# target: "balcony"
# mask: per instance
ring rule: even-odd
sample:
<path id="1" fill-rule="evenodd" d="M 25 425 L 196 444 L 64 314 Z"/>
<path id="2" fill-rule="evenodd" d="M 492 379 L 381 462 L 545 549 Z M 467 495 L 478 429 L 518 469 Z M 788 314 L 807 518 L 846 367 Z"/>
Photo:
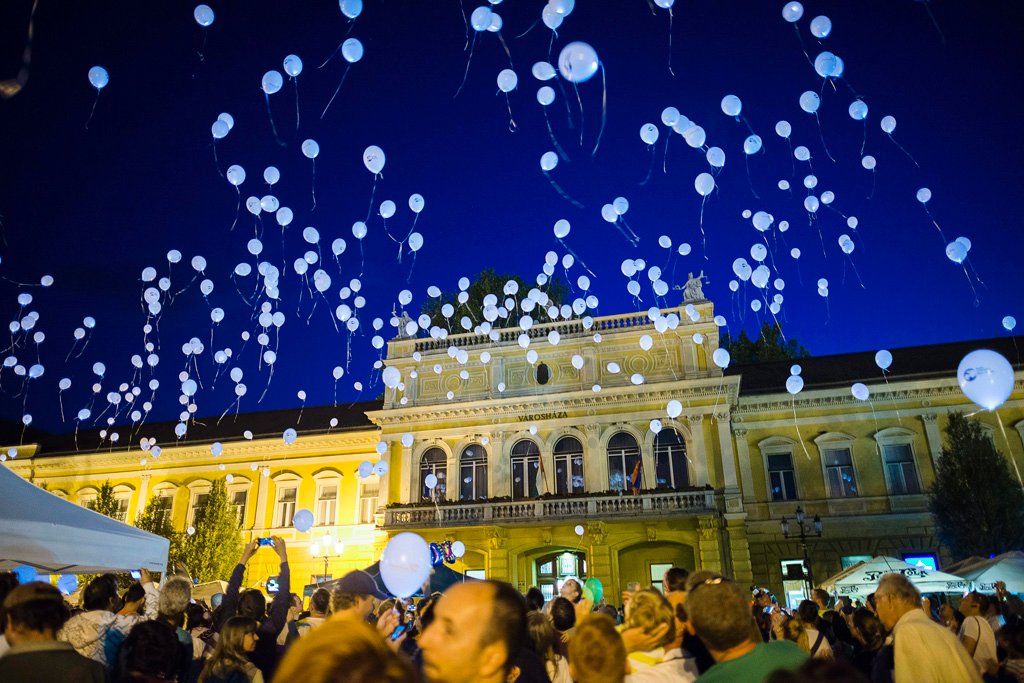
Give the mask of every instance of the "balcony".
<path id="1" fill-rule="evenodd" d="M 707 490 L 652 492 L 636 495 L 611 495 L 505 502 L 479 502 L 427 504 L 385 510 L 383 530 L 395 530 L 430 527 L 452 527 L 542 523 L 588 519 L 611 520 L 619 518 L 651 518 L 701 514 L 715 511 L 714 490 Z"/>

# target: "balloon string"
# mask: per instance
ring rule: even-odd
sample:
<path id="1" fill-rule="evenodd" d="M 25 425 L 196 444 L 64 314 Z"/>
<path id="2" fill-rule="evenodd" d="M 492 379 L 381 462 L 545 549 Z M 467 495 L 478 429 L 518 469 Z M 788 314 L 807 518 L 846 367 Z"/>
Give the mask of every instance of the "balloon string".
<path id="1" fill-rule="evenodd" d="M 474 31 L 470 45 L 469 52 L 463 78 L 453 98 L 457 98 L 465 84 L 468 77 L 471 61 L 475 47 L 476 35 L 476 31 Z"/>
<path id="2" fill-rule="evenodd" d="M 464 51 L 468 48 L 469 44 L 469 24 L 468 19 L 466 14 L 463 0 L 459 0 L 460 9 L 460 13 L 464 21 L 465 38 Z"/>
<path id="3" fill-rule="evenodd" d="M 707 198 L 707 195 L 703 195 L 702 199 L 699 216 L 699 225 L 702 237 L 702 247 L 704 254 L 705 260 L 708 260 L 706 249 L 706 237 L 705 232 L 703 228 L 703 213 Z"/>
<path id="4" fill-rule="evenodd" d="M 315 158 L 311 160 L 312 162 L 312 168 L 311 191 L 313 203 L 312 210 L 316 210 L 317 204 L 315 190 Z M 319 249 L 319 242 L 318 247 Z"/>
<path id="5" fill-rule="evenodd" d="M 579 146 L 583 148 L 583 141 L 585 122 L 585 117 L 581 97 L 576 82 L 573 82 L 573 88 L 577 98 L 580 114 L 580 125 Z"/>
<path id="6" fill-rule="evenodd" d="M 855 274 L 862 289 L 867 289 L 861 278 L 853 260 L 851 256 L 847 254 L 847 259 L 848 259 L 852 269 Z"/>
<path id="7" fill-rule="evenodd" d="M 965 266 L 961 264 L 967 280 L 974 296 L 974 300 L 973 305 L 976 307 L 980 305 L 980 300 L 976 289 Z"/>
<path id="8" fill-rule="evenodd" d="M 619 215 L 615 225 L 620 226 L 620 230 L 629 239 L 634 246 L 638 246 L 640 239 L 628 225 L 623 216 Z"/>
<path id="9" fill-rule="evenodd" d="M 240 213 L 240 206 L 241 202 L 240 195 L 240 190 L 238 186 L 235 186 L 236 190 L 237 198 L 238 196 L 236 207 L 236 215 L 231 227 L 229 231 L 233 231 L 237 223 Z"/>
<path id="10" fill-rule="evenodd" d="M 566 193 L 560 186 L 551 176 L 549 172 L 543 170 L 543 173 L 555 190 L 565 199 L 579 208 L 584 208 L 584 205 Z"/>
<path id="11" fill-rule="evenodd" d="M 557 140 L 547 113 L 547 108 L 545 107 L 542 109 L 545 120 L 549 136 L 558 154 L 564 162 L 571 160 L 567 153 Z"/>
<path id="12" fill-rule="evenodd" d="M 920 164 L 914 158 L 902 145 L 895 140 L 891 133 L 887 133 L 889 139 L 920 169 Z"/>
<path id="13" fill-rule="evenodd" d="M 934 225 L 938 231 L 943 242 L 943 246 L 947 245 L 947 240 L 944 235 L 944 233 L 941 228 L 937 221 L 931 213 L 926 204 L 922 204 L 923 207 L 927 215 Z"/>
<path id="14" fill-rule="evenodd" d="M 1007 453 L 1013 465 L 1022 489 L 1024 489 L 1024 479 L 1021 478 L 1021 474 L 1015 459 L 1013 456 L 1013 450 L 1008 439 L 1004 425 L 1000 415 L 997 411 L 993 411 L 997 418 L 997 423 L 999 424 L 1001 432 L 1007 447 Z"/>
<path id="15" fill-rule="evenodd" d="M 280 146 L 285 146 L 285 143 L 280 138 L 276 129 L 276 125 L 273 118 L 269 100 L 269 95 L 264 92 L 268 116 L 268 117 L 276 143 Z"/>
<path id="16" fill-rule="evenodd" d="M 607 118 L 607 91 L 606 76 L 603 64 L 600 65 L 602 78 L 602 114 L 600 127 L 596 142 L 591 154 L 592 159 L 596 156 L 606 124 Z"/>
<path id="17" fill-rule="evenodd" d="M 791 393 L 791 403 L 793 414 L 794 426 L 797 432 L 799 441 L 806 457 L 810 462 L 811 458 L 801 433 L 795 410 L 795 395 Z"/>
<path id="18" fill-rule="evenodd" d="M 298 132 L 300 124 L 299 90 L 298 81 L 297 77 L 291 77 L 294 83 L 295 89 L 296 129 L 296 132 Z"/>
<path id="19" fill-rule="evenodd" d="M 791 164 L 791 178 L 795 177 L 795 166 L 793 150 L 791 138 L 788 135 L 786 138 L 789 151 L 789 157 Z"/>
<path id="20" fill-rule="evenodd" d="M 582 260 L 562 239 L 556 240 L 566 249 L 568 253 L 572 255 L 575 260 L 580 264 L 580 266 L 590 274 L 590 276 L 596 279 L 597 277 L 595 274 Z"/>
<path id="21" fill-rule="evenodd" d="M 507 91 L 505 94 L 507 108 L 510 116 L 509 127 L 510 132 L 515 132 L 517 128 L 517 125 L 514 120 L 511 108 L 510 100 Z"/>
<path id="22" fill-rule="evenodd" d="M 510 68 L 514 70 L 514 65 L 510 51 L 501 31 L 499 30 L 497 34 L 501 44 L 509 60 Z"/>
<path id="23" fill-rule="evenodd" d="M 860 155 L 863 156 L 866 144 L 867 127 L 866 126 L 866 117 L 863 122 L 863 129 L 862 144 L 860 150 Z"/>
<path id="24" fill-rule="evenodd" d="M 516 36 L 515 35 L 515 40 L 521 38 L 528 34 L 539 22 L 541 20 L 539 16 L 524 32 Z M 467 46 L 468 44 L 468 36 L 467 38 Z"/>
<path id="25" fill-rule="evenodd" d="M 321 121 L 324 117 L 326 115 L 327 111 L 337 96 L 349 72 L 351 65 L 347 65 L 342 77 L 337 87 L 329 101 L 325 107 L 321 115 Z"/>
<path id="26" fill-rule="evenodd" d="M 416 263 L 417 251 L 413 251 L 412 254 L 413 258 L 407 278 L 407 283 L 411 281 L 411 276 Z"/>
<path id="27" fill-rule="evenodd" d="M 370 219 L 376 187 L 380 174 L 377 172 L 374 176 L 374 181 L 371 192 L 371 195 L 367 212 L 366 218 L 364 222 L 368 223 Z M 363 240 L 359 239 L 360 243 Z"/>
<path id="28" fill-rule="evenodd" d="M 647 184 L 650 179 L 652 174 L 656 151 L 653 145 L 649 145 L 648 147 L 651 153 L 651 158 L 649 166 L 648 171 L 644 179 L 639 184 L 642 186 Z"/>
<path id="29" fill-rule="evenodd" d="M 798 24 L 794 22 L 793 27 L 802 51 L 805 57 L 809 64 L 813 69 L 814 63 L 809 56 L 808 52 L 799 30 Z"/>
<path id="30" fill-rule="evenodd" d="M 673 130 L 670 126 L 667 131 L 663 153 L 663 173 L 667 175 L 667 155 L 669 146 L 669 142 L 672 136 Z"/>
<path id="31" fill-rule="evenodd" d="M 222 178 L 225 177 L 223 172 L 220 167 L 218 157 L 216 144 L 216 140 L 212 143 L 214 162 L 215 160 L 215 166 L 218 173 Z"/>
<path id="32" fill-rule="evenodd" d="M 749 161 L 749 156 L 751 155 L 744 154 L 744 158 L 745 162 L 746 172 L 748 180 L 748 184 L 755 199 L 760 199 L 760 198 L 753 186 L 752 179 L 750 174 Z"/>
<path id="33" fill-rule="evenodd" d="M 823 130 L 820 118 L 816 110 L 814 113 L 818 125 L 820 138 L 825 152 L 829 159 L 835 163 L 836 161 L 831 154 L 824 139 Z"/>
<path id="34" fill-rule="evenodd" d="M 60 412 L 62 423 L 66 421 L 64 415 L 62 397 L 62 391 L 58 393 L 58 398 L 59 402 Z"/>
<path id="35" fill-rule="evenodd" d="M 673 12 L 671 7 L 669 7 L 668 43 L 668 69 L 673 78 L 675 75 L 672 65 L 672 55 L 673 33 Z"/>
<path id="36" fill-rule="evenodd" d="M 93 117 L 98 101 L 100 94 L 100 89 L 97 88 L 96 96 L 93 103 L 89 116 L 85 124 L 85 129 L 88 130 L 89 125 Z"/>

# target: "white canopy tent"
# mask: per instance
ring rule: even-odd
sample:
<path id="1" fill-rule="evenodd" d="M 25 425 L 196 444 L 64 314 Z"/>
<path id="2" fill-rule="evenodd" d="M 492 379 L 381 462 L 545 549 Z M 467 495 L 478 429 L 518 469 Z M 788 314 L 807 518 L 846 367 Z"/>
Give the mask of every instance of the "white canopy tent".
<path id="1" fill-rule="evenodd" d="M 867 561 L 859 563 L 820 583 L 817 587 L 839 596 L 865 597 L 876 590 L 879 580 L 884 574 L 897 573 L 904 575 L 923 593 L 963 593 L 969 585 L 966 580 L 958 576 L 911 565 L 899 559 L 883 556 L 879 556 Z"/>
<path id="2" fill-rule="evenodd" d="M 974 589 L 984 593 L 995 593 L 995 582 L 1000 581 L 1005 582 L 1007 591 L 1014 593 L 1024 593 L 1024 552 L 1018 551 L 1011 551 L 990 559 L 975 559 L 974 561 L 961 563 L 958 573 L 966 580 L 974 583 Z"/>
<path id="3" fill-rule="evenodd" d="M 0 465 L 0 571 L 9 571 L 17 566 L 26 565 L 50 573 L 99 573 L 144 568 L 154 572 L 165 571 L 169 547 L 168 539 L 141 530 L 64 500 L 28 482 L 4 466 Z"/>

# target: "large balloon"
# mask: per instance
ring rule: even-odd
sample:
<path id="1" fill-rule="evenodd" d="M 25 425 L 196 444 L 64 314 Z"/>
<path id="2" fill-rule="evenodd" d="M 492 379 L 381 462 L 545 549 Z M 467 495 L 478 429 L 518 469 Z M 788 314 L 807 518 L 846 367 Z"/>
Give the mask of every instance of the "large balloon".
<path id="1" fill-rule="evenodd" d="M 293 525 L 295 529 L 301 533 L 307 533 L 314 524 L 314 517 L 312 512 L 307 509 L 298 509 L 293 516 Z"/>
<path id="2" fill-rule="evenodd" d="M 878 367 L 884 371 L 889 368 L 893 360 L 892 354 L 887 350 L 879 350 L 875 355 L 875 362 Z"/>
<path id="3" fill-rule="evenodd" d="M 599 68 L 599 62 L 596 52 L 588 43 L 576 41 L 565 46 L 560 53 L 558 63 L 560 73 L 568 81 L 575 83 L 582 83 L 592 78 Z"/>
<path id="4" fill-rule="evenodd" d="M 1007 359 L 997 352 L 989 349 L 980 349 L 971 352 L 964 357 L 958 366 L 957 375 L 958 382 L 964 394 L 974 403 L 988 410 L 995 410 L 1008 399 L 1014 387 L 1014 371 Z"/>
<path id="5" fill-rule="evenodd" d="M 788 22 L 793 23 L 800 20 L 804 13 L 804 9 L 801 3 L 796 1 L 786 3 L 783 8 L 782 13 L 783 18 Z"/>
<path id="6" fill-rule="evenodd" d="M 107 70 L 101 66 L 93 66 L 88 73 L 88 77 L 90 84 L 98 90 L 102 89 L 109 83 L 109 76 Z"/>
<path id="7" fill-rule="evenodd" d="M 209 27 L 214 22 L 214 11 L 207 4 L 200 4 L 195 7 L 194 12 L 194 18 L 199 25 L 203 27 Z"/>
<path id="8" fill-rule="evenodd" d="M 361 60 L 364 54 L 364 48 L 360 40 L 354 38 L 345 39 L 341 50 L 343 58 L 350 63 L 355 63 Z"/>
<path id="9" fill-rule="evenodd" d="M 378 174 L 382 171 L 386 161 L 385 153 L 381 148 L 375 145 L 371 145 L 364 150 L 363 159 L 364 164 L 371 173 Z"/>
<path id="10" fill-rule="evenodd" d="M 400 598 L 407 598 L 419 590 L 430 576 L 431 568 L 431 556 L 429 546 L 423 538 L 413 532 L 404 532 L 396 535 L 388 543 L 381 556 L 379 565 L 381 578 L 389 592 Z"/>
<path id="11" fill-rule="evenodd" d="M 283 84 L 283 77 L 277 70 L 272 70 L 265 73 L 262 79 L 262 88 L 267 95 L 274 94 L 280 90 Z"/>

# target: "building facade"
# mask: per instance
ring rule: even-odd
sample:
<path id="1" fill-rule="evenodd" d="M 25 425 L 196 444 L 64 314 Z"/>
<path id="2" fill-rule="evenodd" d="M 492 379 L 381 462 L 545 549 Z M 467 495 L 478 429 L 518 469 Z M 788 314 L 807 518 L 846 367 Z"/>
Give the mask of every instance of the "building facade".
<path id="1" fill-rule="evenodd" d="M 808 571 L 821 580 L 867 555 L 922 556 L 941 565 L 950 559 L 937 540 L 924 493 L 933 480 L 949 412 L 975 412 L 956 384 L 956 365 L 965 352 L 987 344 L 953 344 L 895 350 L 891 374 L 879 370 L 870 353 L 797 360 L 805 389 L 793 396 L 784 389 L 794 361 L 720 369 L 713 360 L 720 336 L 711 301 L 694 301 L 651 319 L 647 312 L 575 320 L 436 338 L 397 338 L 389 343 L 387 364 L 401 372 L 400 382 L 374 404 L 308 409 L 295 425 L 295 411 L 242 415 L 229 431 L 239 434 L 243 420 L 257 436 L 247 439 L 192 427 L 189 441 L 163 447 L 158 459 L 136 447 L 69 453 L 43 439 L 6 464 L 57 495 L 87 505 L 104 481 L 112 482 L 128 523 L 156 496 L 179 529 L 186 529 L 214 478 L 225 476 L 246 539 L 274 534 L 286 538 L 297 585 L 375 562 L 391 534 L 413 530 L 429 541 L 461 540 L 468 550 L 454 568 L 480 576 L 508 580 L 522 590 L 536 584 L 550 597 L 567 576 L 597 577 L 613 603 L 631 583 L 659 585 L 664 568 L 675 565 L 726 572 L 742 583 L 762 585 L 793 600 L 801 596 Z M 1024 377 L 1018 361 L 1014 393 L 996 413 L 978 413 L 998 449 L 1018 467 L 1024 464 Z M 801 543 L 783 535 L 781 520 L 794 518 L 797 507 L 822 520 L 822 535 Z M 277 572 L 270 553 L 250 564 L 250 584 Z M 310 509 L 316 522 L 310 533 L 298 533 L 290 523 L 297 509 Z M 865 382 L 871 395 L 862 401 L 850 393 L 853 382 Z M 290 425 L 300 432 L 294 444 L 284 444 L 280 432 Z M 386 463 L 366 478 L 358 475 L 363 462 Z"/>

